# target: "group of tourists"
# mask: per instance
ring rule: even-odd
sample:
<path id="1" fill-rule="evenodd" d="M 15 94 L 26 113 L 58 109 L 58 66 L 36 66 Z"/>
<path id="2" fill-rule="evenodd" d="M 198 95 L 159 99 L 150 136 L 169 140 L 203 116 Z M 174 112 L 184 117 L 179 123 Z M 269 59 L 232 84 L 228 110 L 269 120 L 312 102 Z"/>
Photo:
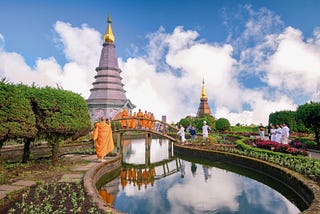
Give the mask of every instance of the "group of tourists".
<path id="1" fill-rule="evenodd" d="M 155 119 L 154 114 L 149 112 L 145 110 L 144 114 L 139 108 L 138 112 L 131 113 L 133 112 L 130 112 L 129 114 L 127 109 L 123 109 L 121 113 L 121 124 L 122 128 L 141 129 L 147 129 L 154 130 L 155 126 Z"/>
<path id="2" fill-rule="evenodd" d="M 207 125 L 207 122 L 205 121 L 203 121 L 202 132 L 202 136 L 205 141 L 208 137 L 209 133 L 210 130 L 211 132 L 211 127 Z M 180 136 L 182 142 L 186 142 L 185 131 L 185 129 L 181 123 L 180 126 L 178 133 L 177 131 L 177 135 Z M 194 126 L 193 125 L 189 125 L 187 129 L 190 135 L 192 140 L 196 138 L 196 130 Z"/>
<path id="3" fill-rule="evenodd" d="M 274 126 L 271 122 L 268 128 L 268 130 L 269 140 L 275 142 L 281 143 L 284 144 L 288 144 L 289 142 L 290 130 L 287 123 L 279 124 L 278 124 Z M 265 129 L 261 123 L 259 127 L 260 137 L 262 139 L 264 139 L 265 135 L 264 134 Z"/>

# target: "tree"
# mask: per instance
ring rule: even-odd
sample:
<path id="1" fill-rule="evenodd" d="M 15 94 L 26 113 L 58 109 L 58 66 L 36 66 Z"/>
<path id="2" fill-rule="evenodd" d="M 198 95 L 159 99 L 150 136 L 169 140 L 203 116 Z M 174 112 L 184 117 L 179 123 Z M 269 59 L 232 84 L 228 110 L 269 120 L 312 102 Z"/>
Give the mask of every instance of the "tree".
<path id="1" fill-rule="evenodd" d="M 186 128 L 187 127 L 191 124 L 192 124 L 192 121 L 190 117 L 185 117 L 187 118 L 182 118 L 179 122 L 179 124 L 183 124 L 181 125 Z"/>
<path id="2" fill-rule="evenodd" d="M 88 112 L 88 108 L 84 99 L 79 95 L 72 92 L 48 87 L 44 88 L 37 88 L 33 87 L 31 94 L 31 104 L 36 116 L 36 122 L 39 133 L 39 138 L 46 139 L 52 147 L 52 161 L 55 165 L 58 161 L 59 144 L 61 140 L 67 139 L 71 137 L 78 137 L 87 134 L 91 128 L 91 124 Z"/>
<path id="3" fill-rule="evenodd" d="M 320 126 L 320 103 L 318 102 L 312 102 L 301 105 L 300 105 L 297 110 L 297 118 L 301 120 L 304 124 L 306 127 L 311 129 L 315 135 L 315 140 L 317 143 L 319 148 L 320 146 L 319 138 Z"/>
<path id="4" fill-rule="evenodd" d="M 195 121 L 195 126 L 197 130 L 202 130 L 203 122 L 204 121 L 206 121 L 208 126 L 210 126 L 212 130 L 215 130 L 216 128 L 216 121 L 214 117 L 214 116 L 207 114 L 205 115 L 204 116 L 200 118 L 196 118 Z"/>
<path id="5" fill-rule="evenodd" d="M 216 129 L 220 131 L 225 131 L 230 129 L 230 125 L 231 126 L 229 121 L 227 120 L 229 119 L 223 118 L 219 118 L 216 122 Z"/>
<path id="6" fill-rule="evenodd" d="M 2 81 L 0 83 L 0 151 L 4 142 L 11 139 L 16 139 L 21 138 L 25 139 L 25 142 L 30 143 L 37 136 L 36 119 L 35 115 L 30 104 L 30 100 L 25 95 L 24 89 L 11 84 L 6 83 Z M 28 158 L 25 157 L 29 155 L 28 151 L 24 151 L 23 161 L 26 162 Z"/>
<path id="7" fill-rule="evenodd" d="M 292 131 L 304 132 L 307 131 L 305 126 L 302 121 L 297 118 L 296 115 L 297 114 L 296 111 L 284 110 L 282 111 L 280 111 L 272 113 L 269 116 L 269 124 L 272 123 L 273 125 L 287 123 L 290 128 L 291 132 Z"/>

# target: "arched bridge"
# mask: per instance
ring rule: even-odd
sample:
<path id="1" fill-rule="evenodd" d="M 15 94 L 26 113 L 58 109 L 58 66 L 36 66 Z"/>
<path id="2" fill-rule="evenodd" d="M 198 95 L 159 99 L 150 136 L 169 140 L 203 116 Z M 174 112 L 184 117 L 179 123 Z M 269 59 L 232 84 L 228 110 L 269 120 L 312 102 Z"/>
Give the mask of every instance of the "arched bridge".
<path id="1" fill-rule="evenodd" d="M 173 136 L 168 134 L 170 133 L 174 133 L 175 134 L 178 130 L 177 128 L 169 124 L 159 120 L 154 120 L 146 118 L 132 117 L 131 117 L 129 118 L 114 119 L 111 124 L 113 133 L 118 133 L 122 134 L 128 132 L 142 132 L 150 134 L 158 135 L 158 136 L 166 138 L 174 142 L 178 141 L 176 135 Z"/>

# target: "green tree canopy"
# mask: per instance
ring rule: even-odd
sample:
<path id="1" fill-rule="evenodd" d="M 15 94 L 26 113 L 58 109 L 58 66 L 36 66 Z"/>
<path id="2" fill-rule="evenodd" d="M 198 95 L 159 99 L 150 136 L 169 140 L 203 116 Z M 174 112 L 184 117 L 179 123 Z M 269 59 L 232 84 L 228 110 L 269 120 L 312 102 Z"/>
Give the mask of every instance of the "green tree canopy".
<path id="1" fill-rule="evenodd" d="M 180 125 L 181 123 L 184 127 L 188 127 L 190 125 L 194 125 L 197 131 L 202 131 L 203 121 L 206 121 L 208 126 L 210 126 L 212 130 L 215 130 L 216 128 L 216 122 L 215 117 L 212 116 L 207 114 L 202 117 L 196 117 L 188 116 L 184 118 L 182 118 L 179 122 Z M 178 125 L 177 123 L 176 125 Z"/>
<path id="2" fill-rule="evenodd" d="M 284 110 L 282 111 L 280 111 L 272 113 L 269 116 L 269 124 L 272 123 L 273 125 L 287 123 L 290 128 L 291 131 L 299 132 L 303 132 L 307 131 L 305 126 L 301 120 L 296 117 L 296 111 Z"/>
<path id="3" fill-rule="evenodd" d="M 225 131 L 230 129 L 230 125 L 231 126 L 229 121 L 227 120 L 229 119 L 223 118 L 219 118 L 216 122 L 216 129 L 220 131 Z"/>
<path id="4" fill-rule="evenodd" d="M 320 125 L 320 103 L 318 102 L 312 102 L 301 105 L 300 105 L 297 110 L 297 118 L 301 120 L 305 125 L 306 127 L 311 129 L 314 133 L 315 135 L 315 139 L 319 147 L 320 145 L 319 139 Z"/>
<path id="5" fill-rule="evenodd" d="M 54 163 L 56 163 L 58 159 L 58 145 L 60 140 L 63 140 L 71 137 L 84 135 L 89 132 L 91 125 L 90 119 L 88 113 L 88 108 L 84 99 L 79 95 L 72 92 L 63 90 L 48 87 L 44 88 L 32 88 L 31 102 L 33 109 L 36 115 L 37 125 L 39 131 L 40 137 L 49 141 L 53 148 L 52 151 L 52 158 Z"/>
<path id="6" fill-rule="evenodd" d="M 2 80 L 0 83 L 0 149 L 4 141 L 11 139 L 24 138 L 35 138 L 37 134 L 36 122 L 36 118 L 34 113 L 31 108 L 30 101 L 25 95 L 24 91 L 13 84 L 5 83 Z"/>
<path id="7" fill-rule="evenodd" d="M 55 164 L 58 157 L 58 146 L 60 141 L 71 137 L 76 138 L 88 133 L 91 127 L 87 104 L 81 96 L 72 92 L 48 87 L 43 88 L 29 87 L 21 84 L 17 85 L 9 84 L 2 81 L 0 83 L 0 149 L 6 140 L 20 138 L 24 139 L 25 145 L 25 153 L 31 143 L 35 138 L 47 140 L 52 147 L 52 159 Z"/>

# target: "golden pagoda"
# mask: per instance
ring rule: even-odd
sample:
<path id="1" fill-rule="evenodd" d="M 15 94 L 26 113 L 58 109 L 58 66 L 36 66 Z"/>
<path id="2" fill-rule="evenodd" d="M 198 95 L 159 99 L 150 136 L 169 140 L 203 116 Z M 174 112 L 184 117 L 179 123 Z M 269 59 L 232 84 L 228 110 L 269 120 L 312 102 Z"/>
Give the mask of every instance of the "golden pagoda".
<path id="1" fill-rule="evenodd" d="M 197 117 L 202 117 L 207 114 L 212 115 L 208 102 L 208 98 L 207 98 L 205 89 L 204 84 L 204 79 L 202 83 L 202 88 L 200 102 L 197 114 Z"/>

